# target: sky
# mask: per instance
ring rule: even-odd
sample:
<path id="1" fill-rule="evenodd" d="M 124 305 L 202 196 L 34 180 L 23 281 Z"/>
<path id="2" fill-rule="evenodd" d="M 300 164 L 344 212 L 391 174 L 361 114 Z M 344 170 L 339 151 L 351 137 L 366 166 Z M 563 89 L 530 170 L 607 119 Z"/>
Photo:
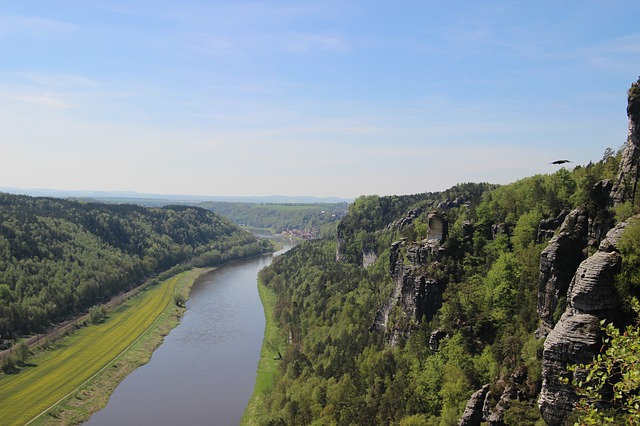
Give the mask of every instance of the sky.
<path id="1" fill-rule="evenodd" d="M 332 1 L 182 1 L 0 0 L 0 187 L 135 191 L 146 193 L 209 195 L 296 195 L 354 197 L 363 194 L 404 194 L 442 190 L 461 182 L 507 183 L 534 174 L 555 172 L 550 161 L 567 158 L 580 165 L 599 160 L 607 147 L 618 149 L 627 140 L 626 91 L 640 73 L 639 1 Z"/>

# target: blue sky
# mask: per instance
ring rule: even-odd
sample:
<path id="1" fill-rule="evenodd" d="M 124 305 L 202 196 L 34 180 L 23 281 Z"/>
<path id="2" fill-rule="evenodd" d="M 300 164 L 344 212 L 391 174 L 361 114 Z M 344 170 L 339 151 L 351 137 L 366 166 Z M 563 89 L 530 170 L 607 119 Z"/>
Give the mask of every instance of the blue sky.
<path id="1" fill-rule="evenodd" d="M 553 172 L 552 159 L 568 158 L 579 164 L 599 160 L 606 147 L 618 148 L 626 141 L 626 90 L 640 73 L 640 1 L 443 2 L 439 1 L 107 1 L 61 0 L 57 1 L 0 1 L 0 186 L 106 190 L 212 195 L 266 195 L 273 194 L 353 197 L 362 194 L 401 194 L 440 190 L 466 180 L 506 183 L 531 174 Z"/>

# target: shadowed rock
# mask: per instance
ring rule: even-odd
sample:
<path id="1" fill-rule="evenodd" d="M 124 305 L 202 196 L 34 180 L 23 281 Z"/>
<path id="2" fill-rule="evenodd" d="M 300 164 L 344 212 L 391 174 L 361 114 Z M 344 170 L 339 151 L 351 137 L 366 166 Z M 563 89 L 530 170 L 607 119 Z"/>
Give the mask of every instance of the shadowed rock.
<path id="1" fill-rule="evenodd" d="M 559 298 L 566 296 L 569 285 L 580 263 L 584 258 L 584 249 L 587 245 L 588 225 L 588 218 L 586 209 L 575 209 L 566 216 L 558 234 L 553 237 L 546 248 L 542 252 L 540 256 L 540 267 L 538 301 L 537 309 L 541 319 L 541 325 L 537 333 L 537 337 L 543 337 L 547 335 L 554 325 L 553 316 L 558 304 Z"/>
<path id="2" fill-rule="evenodd" d="M 611 193 L 611 197 L 615 206 L 629 200 L 633 200 L 635 196 L 640 169 L 640 78 L 637 82 L 633 83 L 628 93 L 628 104 L 627 108 L 628 124 L 628 138 L 624 148 L 619 168 L 619 172 Z"/>
<path id="3" fill-rule="evenodd" d="M 617 316 L 620 304 L 614 285 L 614 277 L 620 270 L 621 256 L 617 250 L 617 245 L 627 223 L 621 223 L 607 233 L 606 237 L 601 243 L 598 252 L 581 263 L 571 283 L 568 294 L 568 307 L 545 341 L 542 364 L 542 387 L 539 400 L 539 404 L 542 416 L 549 425 L 560 425 L 564 423 L 573 410 L 577 398 L 572 385 L 563 383 L 562 378 L 572 377 L 567 368 L 568 364 L 589 363 L 602 347 L 602 333 L 600 323 L 602 319 L 611 320 Z M 584 373 L 577 370 L 575 377 L 582 377 Z"/>

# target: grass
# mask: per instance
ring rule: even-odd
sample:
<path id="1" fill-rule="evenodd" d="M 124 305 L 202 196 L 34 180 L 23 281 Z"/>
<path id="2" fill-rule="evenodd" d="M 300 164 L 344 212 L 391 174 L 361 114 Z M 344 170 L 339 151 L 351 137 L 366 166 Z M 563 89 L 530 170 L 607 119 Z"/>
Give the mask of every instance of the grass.
<path id="1" fill-rule="evenodd" d="M 270 348 L 269 342 L 277 341 L 280 333 L 279 328 L 273 318 L 272 313 L 277 301 L 277 295 L 270 289 L 259 282 L 258 288 L 264 309 L 266 321 L 265 330 L 261 352 L 257 370 L 257 375 L 252 396 L 249 401 L 240 424 L 243 425 L 258 425 L 263 416 L 268 391 L 272 388 L 275 376 L 279 371 L 280 360 L 276 358 L 276 354 L 274 350 Z"/>
<path id="2" fill-rule="evenodd" d="M 164 335 L 178 322 L 182 309 L 175 306 L 173 296 L 176 291 L 184 292 L 206 269 L 194 269 L 175 276 L 153 287 L 149 287 L 111 312 L 104 323 L 80 328 L 73 334 L 59 341 L 51 348 L 30 359 L 30 363 L 22 368 L 20 373 L 0 376 L 0 418 L 3 424 L 24 424 L 35 420 L 34 424 L 65 423 L 76 423 L 87 418 L 107 403 L 108 397 L 118 383 L 131 371 L 148 360 L 152 351 L 160 344 Z"/>

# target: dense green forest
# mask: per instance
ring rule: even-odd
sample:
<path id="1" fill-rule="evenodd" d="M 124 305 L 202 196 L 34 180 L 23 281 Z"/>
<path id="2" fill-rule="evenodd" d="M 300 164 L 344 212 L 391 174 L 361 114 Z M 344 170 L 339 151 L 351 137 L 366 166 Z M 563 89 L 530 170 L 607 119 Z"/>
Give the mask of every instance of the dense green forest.
<path id="1" fill-rule="evenodd" d="M 331 235 L 335 232 L 335 227 L 340 219 L 347 213 L 348 203 L 291 204 L 263 204 L 228 202 L 203 202 L 198 205 L 228 218 L 239 225 L 270 229 L 277 234 L 285 230 L 310 228 L 316 230 L 318 234 L 326 236 Z"/>
<path id="2" fill-rule="evenodd" d="M 202 208 L 182 206 L 168 206 L 161 208 L 148 208 L 132 205 L 114 205 L 76 202 L 49 198 L 38 198 L 0 193 L 0 338 L 13 338 L 26 333 L 37 332 L 137 284 L 158 273 L 185 262 L 193 266 L 216 265 L 226 261 L 266 252 L 272 249 L 268 241 L 259 241 L 226 219 Z"/>
<path id="3" fill-rule="evenodd" d="M 601 197 L 603 179 L 615 180 L 621 156 L 608 148 L 600 162 L 544 175 L 537 175 L 500 187 L 484 184 L 462 184 L 443 192 L 391 197 L 359 197 L 338 226 L 337 237 L 303 243 L 262 271 L 259 278 L 279 295 L 274 317 L 282 332 L 278 347 L 283 356 L 279 375 L 269 393 L 265 409 L 268 424 L 434 424 L 457 425 L 471 394 L 489 383 L 494 404 L 503 404 L 502 419 L 506 424 L 542 424 L 536 400 L 541 384 L 541 359 L 543 339 L 536 338 L 540 254 L 554 233 L 540 234 L 541 223 L 556 221 L 577 206 L 587 206 L 589 223 L 600 224 L 607 229 L 639 210 L 638 199 L 603 211 L 588 208 Z M 376 326 L 377 315 L 389 301 L 399 269 L 411 270 L 413 260 L 423 257 L 421 273 L 445 285 L 440 305 L 420 318 L 408 317 L 399 305 L 391 309 L 384 329 Z M 636 223 L 626 238 L 621 276 L 635 278 L 619 280 L 628 307 L 630 298 L 639 293 L 638 258 L 640 243 L 628 241 L 639 234 L 640 224 Z M 441 247 L 426 241 L 432 212 L 447 219 L 449 233 Z M 376 261 L 363 268 L 363 253 L 374 253 Z M 554 317 L 555 321 L 563 313 L 565 303 L 561 299 Z M 596 250 L 598 239 L 590 242 L 589 254 Z M 507 402 L 499 401 L 500 395 L 512 395 Z M 415 285 L 406 279 L 401 285 Z"/>

